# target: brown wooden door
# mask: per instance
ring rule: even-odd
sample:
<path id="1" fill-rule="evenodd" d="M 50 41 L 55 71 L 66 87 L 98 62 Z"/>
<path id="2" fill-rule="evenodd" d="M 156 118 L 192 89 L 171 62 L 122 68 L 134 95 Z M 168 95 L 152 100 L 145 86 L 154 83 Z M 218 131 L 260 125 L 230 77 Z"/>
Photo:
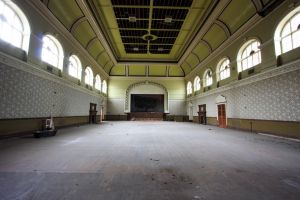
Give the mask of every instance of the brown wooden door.
<path id="1" fill-rule="evenodd" d="M 218 106 L 218 113 L 219 127 L 226 128 L 226 115 L 225 104 L 221 104 L 219 105 Z"/>

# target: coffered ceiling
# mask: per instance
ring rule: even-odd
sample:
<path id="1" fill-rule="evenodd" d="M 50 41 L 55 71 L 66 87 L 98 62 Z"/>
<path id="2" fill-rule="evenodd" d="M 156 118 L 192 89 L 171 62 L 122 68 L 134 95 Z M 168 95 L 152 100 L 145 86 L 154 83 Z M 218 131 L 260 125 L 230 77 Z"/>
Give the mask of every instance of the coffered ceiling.
<path id="1" fill-rule="evenodd" d="M 278 4 L 282 0 L 166 0 L 54 0 L 41 0 L 44 4 L 51 12 L 109 75 L 118 76 L 159 76 L 182 77 L 188 74 L 209 56 L 214 51 L 257 13 L 262 16 L 268 14 L 268 9 L 272 8 Z"/>

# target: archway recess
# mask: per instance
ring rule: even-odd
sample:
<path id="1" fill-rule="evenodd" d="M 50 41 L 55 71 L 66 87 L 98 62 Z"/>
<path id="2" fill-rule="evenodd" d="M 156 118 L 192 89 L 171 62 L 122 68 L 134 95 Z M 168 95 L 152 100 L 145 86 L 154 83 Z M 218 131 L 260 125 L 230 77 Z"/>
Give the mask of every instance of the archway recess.
<path id="1" fill-rule="evenodd" d="M 168 92 L 166 88 L 162 85 L 161 84 L 149 81 L 144 81 L 142 82 L 138 82 L 131 85 L 127 88 L 126 93 L 125 103 L 124 110 L 125 113 L 130 113 L 131 107 L 131 94 L 159 94 L 164 95 L 164 113 L 169 113 L 169 101 Z"/>

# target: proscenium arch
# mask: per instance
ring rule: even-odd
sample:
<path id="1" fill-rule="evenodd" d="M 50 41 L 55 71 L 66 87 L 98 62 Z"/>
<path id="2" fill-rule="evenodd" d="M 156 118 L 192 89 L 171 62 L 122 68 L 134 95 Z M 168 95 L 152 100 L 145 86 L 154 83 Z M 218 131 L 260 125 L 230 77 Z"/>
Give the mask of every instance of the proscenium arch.
<path id="1" fill-rule="evenodd" d="M 125 104 L 124 112 L 126 113 L 130 113 L 131 107 L 130 102 L 131 104 L 131 92 L 134 88 L 145 85 L 150 85 L 155 86 L 163 90 L 164 96 L 164 113 L 169 113 L 169 98 L 167 89 L 162 85 L 158 83 L 150 81 L 141 81 L 143 82 L 138 82 L 130 85 L 127 89 L 126 91 Z"/>

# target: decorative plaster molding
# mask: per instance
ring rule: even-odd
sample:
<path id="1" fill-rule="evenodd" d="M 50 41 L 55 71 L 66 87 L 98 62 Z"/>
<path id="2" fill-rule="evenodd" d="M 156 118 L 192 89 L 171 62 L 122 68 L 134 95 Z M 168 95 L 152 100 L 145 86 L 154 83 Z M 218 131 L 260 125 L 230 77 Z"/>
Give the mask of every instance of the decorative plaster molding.
<path id="1" fill-rule="evenodd" d="M 87 59 L 90 63 L 92 65 L 99 68 L 102 73 L 102 77 L 105 79 L 109 79 L 109 75 L 107 73 L 94 59 L 87 51 L 73 36 L 49 10 L 43 3 L 44 2 L 33 0 L 29 0 L 25 2 L 41 16 L 45 19 L 48 24 L 56 31 L 62 35 L 65 39 L 65 40 L 70 41 L 69 45 L 73 46 L 74 49 L 78 49 Z"/>
<path id="2" fill-rule="evenodd" d="M 189 97 L 185 101 L 189 101 L 205 97 L 211 95 L 219 93 L 247 85 L 260 81 L 274 77 L 281 75 L 298 70 L 300 70 L 300 59 L 296 61 L 292 62 L 279 67 L 276 67 L 264 72 L 258 73 L 258 74 L 241 80 L 237 80 L 230 83 L 219 88 L 213 89 L 209 91 L 202 93 L 199 94 L 195 96 Z"/>
<path id="3" fill-rule="evenodd" d="M 189 55 L 201 40 L 206 33 L 215 21 L 220 15 L 226 7 L 231 1 L 232 0 L 223 0 L 221 1 L 220 1 L 214 10 L 203 25 L 198 33 L 193 40 L 193 41 L 190 45 L 186 50 L 186 51 L 180 59 L 178 63 L 178 65 L 181 65 L 183 62 Z"/>
<path id="4" fill-rule="evenodd" d="M 161 80 L 165 81 L 172 80 L 184 81 L 184 77 L 155 77 L 135 76 L 110 76 L 110 80 L 127 80 L 144 81 L 157 81 Z M 145 80 L 146 79 L 148 80 Z"/>
<path id="5" fill-rule="evenodd" d="M 53 81 L 53 82 L 61 84 L 68 87 L 90 95 L 94 96 L 98 98 L 100 97 L 106 100 L 108 98 L 102 94 L 98 94 L 94 92 L 78 86 L 78 85 L 71 81 L 66 79 L 64 79 L 48 72 L 40 68 L 36 65 L 27 63 L 25 62 L 0 52 L 0 64 L 2 63 L 6 65 L 7 66 L 15 68 L 34 75 L 47 80 Z"/>
<path id="6" fill-rule="evenodd" d="M 164 106 L 164 111 L 165 113 L 169 113 L 169 98 L 167 89 L 161 84 L 155 82 L 149 81 L 145 81 L 141 82 L 138 82 L 133 84 L 128 87 L 126 91 L 125 102 L 125 106 L 124 111 L 125 113 L 129 113 L 130 111 L 130 93 L 132 89 L 142 85 L 153 85 L 158 87 L 164 90 L 164 96 L 165 96 L 164 100 L 165 108 Z"/>
<path id="7" fill-rule="evenodd" d="M 248 32 L 250 29 L 250 27 L 252 27 L 256 25 L 262 21 L 264 19 L 257 14 L 256 14 L 240 28 L 226 40 L 216 49 L 207 57 L 192 70 L 185 78 L 188 79 L 196 75 L 201 67 L 206 65 L 222 53 L 224 50 L 225 49 L 233 43 L 242 37 L 244 37 L 244 34 Z"/>
<path id="8" fill-rule="evenodd" d="M 89 10 L 88 6 L 86 5 L 86 1 L 82 0 L 76 0 L 80 8 L 88 20 L 96 34 L 99 39 L 104 47 L 107 53 L 115 65 L 117 64 L 117 62 L 114 56 L 114 55 L 111 50 L 108 43 L 105 38 L 97 23 Z"/>

